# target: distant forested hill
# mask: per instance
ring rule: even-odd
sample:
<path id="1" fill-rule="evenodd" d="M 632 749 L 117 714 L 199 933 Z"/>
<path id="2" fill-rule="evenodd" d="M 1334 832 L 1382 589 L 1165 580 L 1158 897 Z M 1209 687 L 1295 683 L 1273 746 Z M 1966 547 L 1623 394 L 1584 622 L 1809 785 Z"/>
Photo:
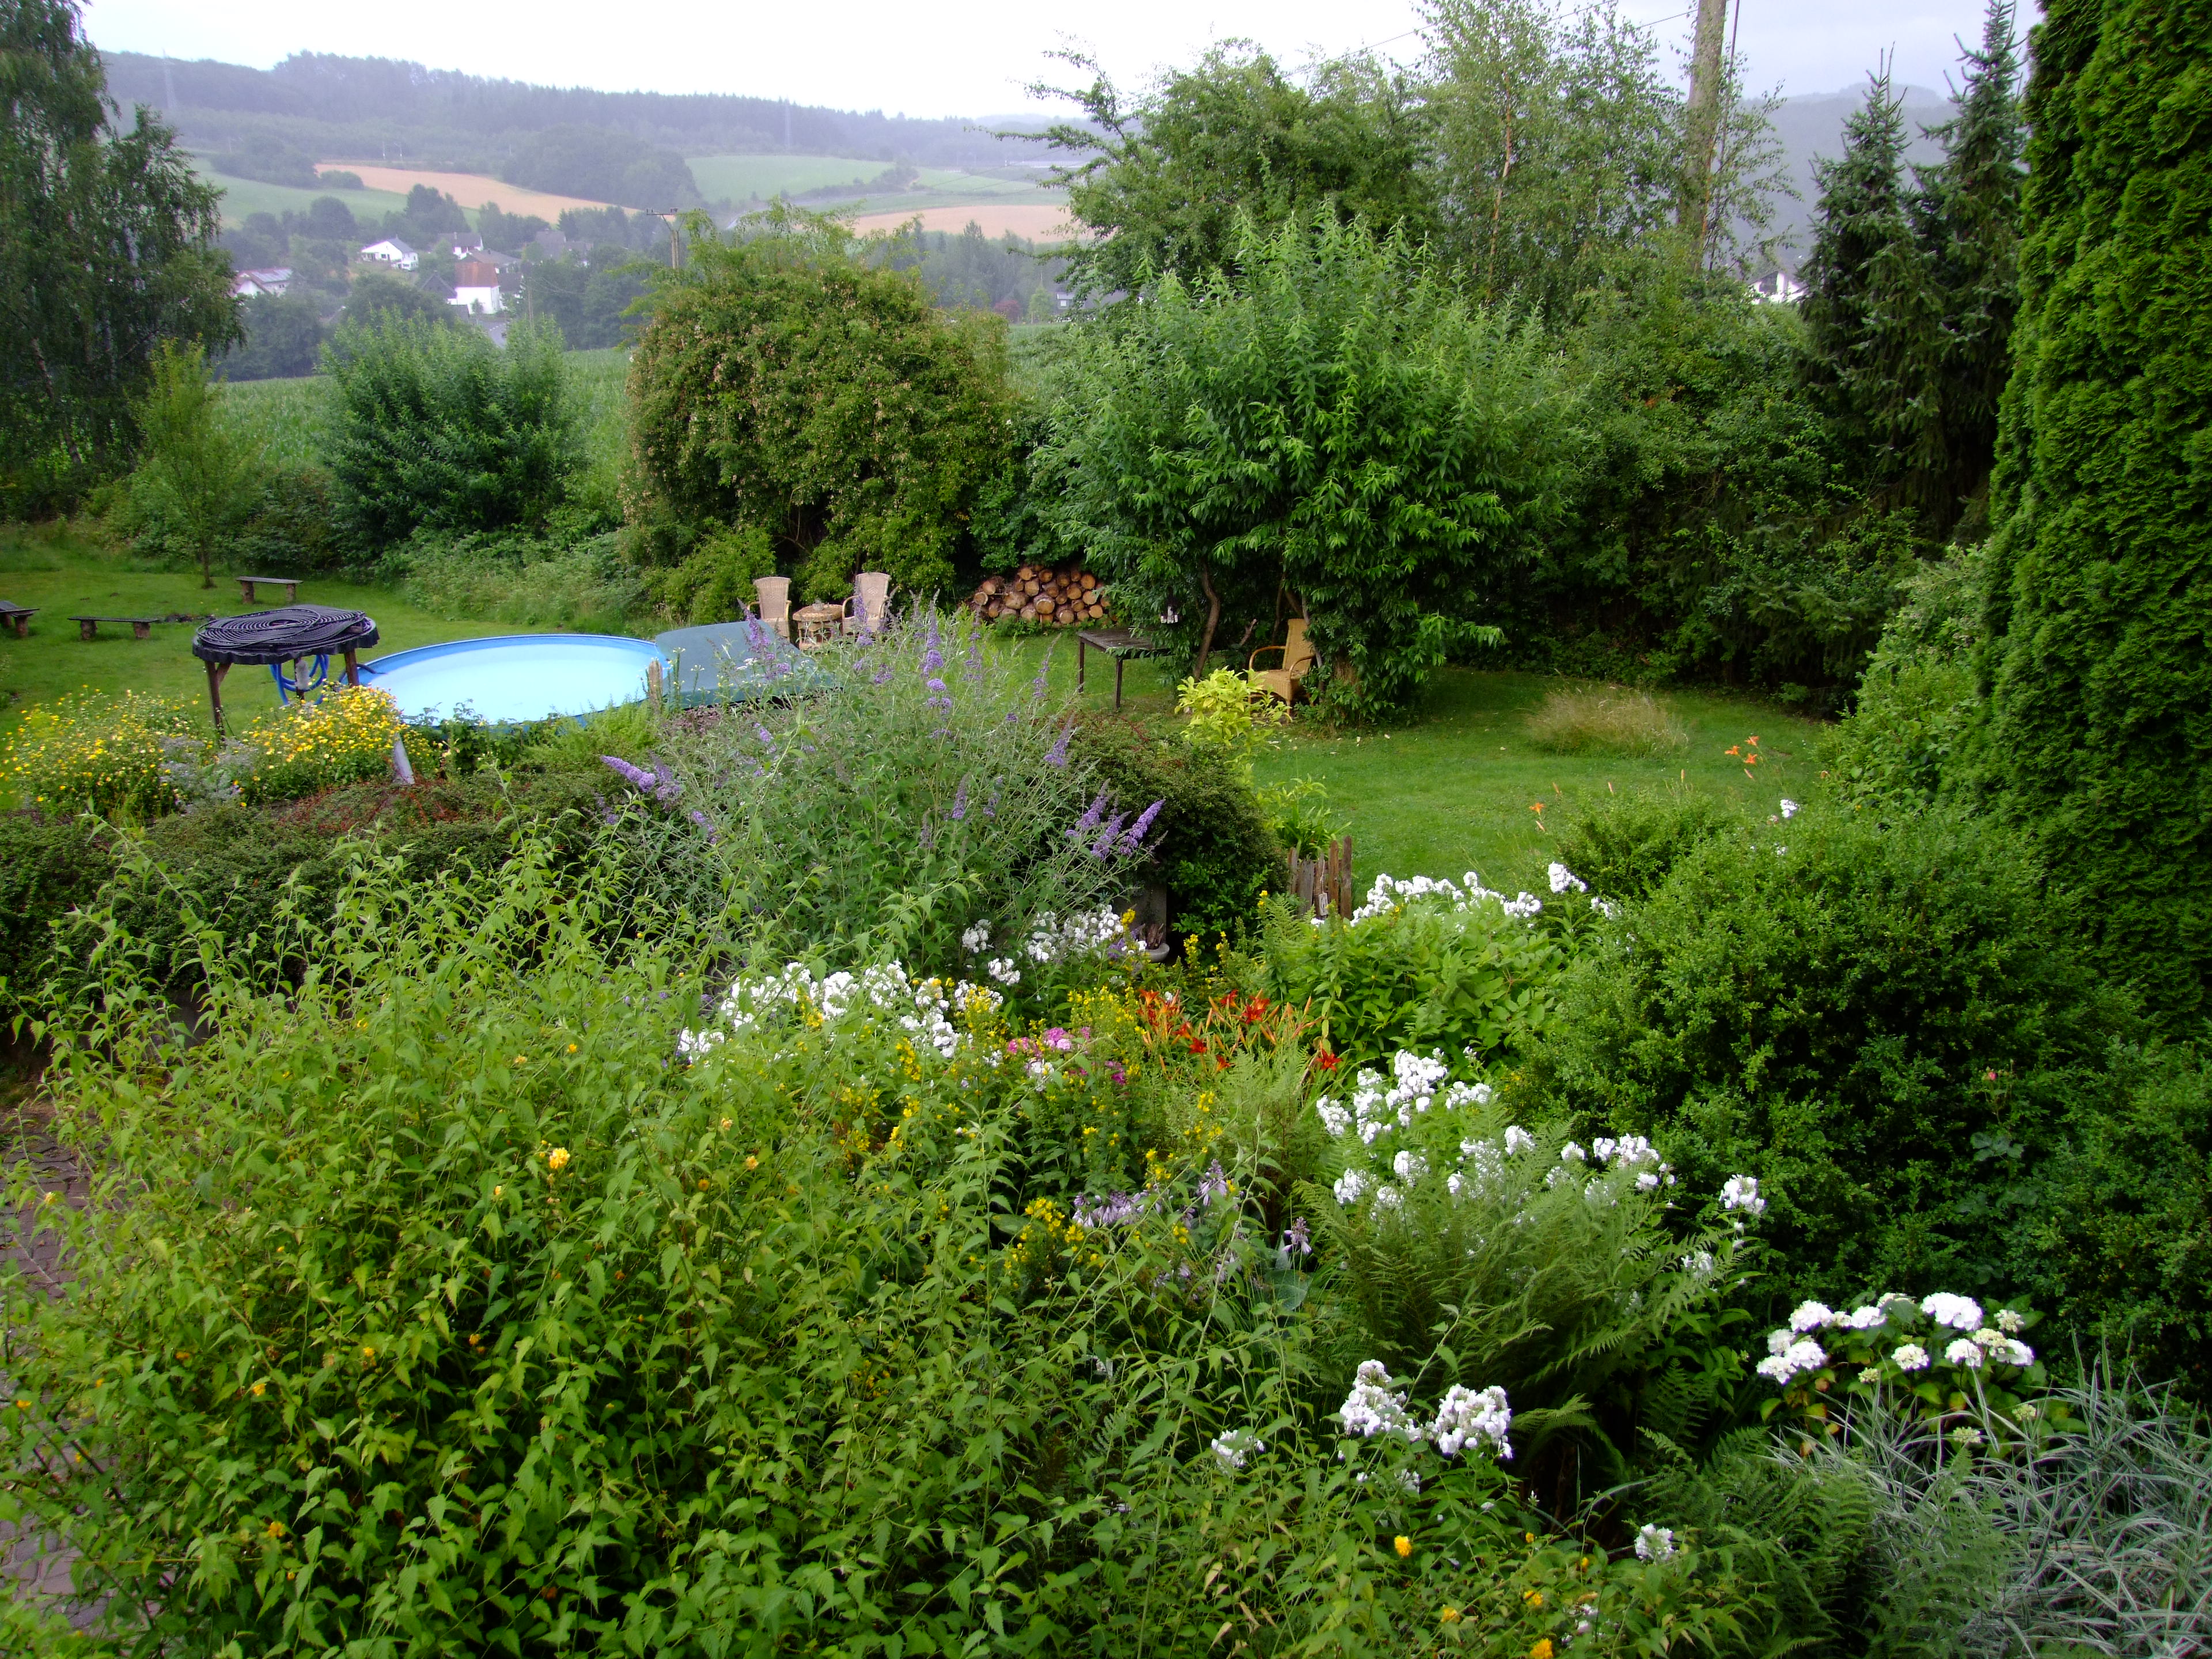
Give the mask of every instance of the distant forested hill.
<path id="1" fill-rule="evenodd" d="M 527 170 L 538 187 L 605 196 L 553 184 L 545 167 L 572 155 L 593 167 L 605 164 L 569 137 L 533 143 L 543 136 L 589 127 L 617 131 L 630 140 L 624 170 L 661 151 L 673 155 L 783 149 L 940 167 L 987 167 L 1035 159 L 1029 147 L 993 138 L 960 119 L 926 119 L 836 110 L 738 95 L 605 92 L 490 79 L 394 60 L 296 53 L 268 71 L 209 61 L 185 62 L 129 52 L 103 53 L 112 94 L 125 107 L 142 103 L 162 111 L 192 148 L 216 154 L 368 157 L 516 178 Z"/>

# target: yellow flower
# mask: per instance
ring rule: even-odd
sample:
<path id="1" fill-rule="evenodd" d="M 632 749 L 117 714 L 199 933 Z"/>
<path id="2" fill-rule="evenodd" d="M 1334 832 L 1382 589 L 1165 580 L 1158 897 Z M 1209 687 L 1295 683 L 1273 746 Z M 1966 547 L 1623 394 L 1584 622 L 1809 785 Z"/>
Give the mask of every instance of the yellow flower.
<path id="1" fill-rule="evenodd" d="M 496 1200 L 501 1197 L 503 1194 L 503 1186 L 495 1185 L 493 1190 L 492 1196 Z"/>
<path id="2" fill-rule="evenodd" d="M 362 1350 L 363 1359 L 373 1363 L 376 1352 L 374 1347 L 365 1346 Z"/>
<path id="3" fill-rule="evenodd" d="M 1413 1547 L 1411 1539 L 1405 1535 L 1397 1535 L 1394 1540 L 1394 1547 L 1397 1554 L 1401 1558 L 1410 1557 Z"/>
<path id="4" fill-rule="evenodd" d="M 1439 1616 L 1440 1621 L 1448 1625 L 1459 1622 L 1462 1617 L 1460 1610 L 1456 1607 L 1447 1606 L 1441 1610 Z"/>
<path id="5" fill-rule="evenodd" d="M 1524 1594 L 1524 1601 L 1530 1607 L 1541 1608 L 1544 1599 L 1541 1590 L 1531 1590 Z"/>
<path id="6" fill-rule="evenodd" d="M 1553 1646 L 1548 1637 L 1537 1640 L 1529 1651 L 1529 1659 L 1553 1659 Z"/>
<path id="7" fill-rule="evenodd" d="M 282 1538 L 287 1531 L 282 1523 L 272 1520 L 265 1528 L 265 1535 L 272 1540 Z"/>
<path id="8" fill-rule="evenodd" d="M 250 1392 L 256 1398 L 263 1397 L 265 1393 L 266 1384 L 264 1381 L 257 1380 L 251 1386 Z"/>
<path id="9" fill-rule="evenodd" d="M 749 1155 L 744 1161 L 744 1167 L 749 1170 L 754 1170 L 757 1167 L 758 1160 L 757 1156 Z"/>
<path id="10" fill-rule="evenodd" d="M 573 1042 L 568 1045 L 567 1053 L 573 1054 L 578 1052 L 578 1045 Z"/>
<path id="11" fill-rule="evenodd" d="M 550 1170 L 556 1172 L 565 1168 L 570 1161 L 570 1155 L 567 1149 L 556 1146 L 548 1152 L 546 1159 Z"/>

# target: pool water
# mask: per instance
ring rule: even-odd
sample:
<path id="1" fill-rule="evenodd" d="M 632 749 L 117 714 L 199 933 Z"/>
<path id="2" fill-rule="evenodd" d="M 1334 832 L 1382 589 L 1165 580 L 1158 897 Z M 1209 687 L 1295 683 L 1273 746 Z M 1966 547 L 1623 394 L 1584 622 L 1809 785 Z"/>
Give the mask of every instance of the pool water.
<path id="1" fill-rule="evenodd" d="M 389 692 L 408 721 L 441 719 L 465 710 L 477 720 L 494 724 L 523 723 L 553 716 L 581 715 L 645 697 L 648 664 L 665 661 L 661 650 L 653 641 L 621 636 L 594 635 L 526 635 L 462 641 L 422 647 L 362 662 L 361 683 Z"/>

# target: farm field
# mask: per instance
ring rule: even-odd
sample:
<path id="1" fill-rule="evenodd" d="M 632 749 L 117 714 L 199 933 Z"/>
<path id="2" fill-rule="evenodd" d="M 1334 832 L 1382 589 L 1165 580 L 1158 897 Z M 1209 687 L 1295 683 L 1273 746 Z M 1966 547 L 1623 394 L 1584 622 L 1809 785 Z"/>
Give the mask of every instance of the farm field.
<path id="1" fill-rule="evenodd" d="M 1030 200 L 929 207 L 919 205 L 895 211 L 866 213 L 853 219 L 854 228 L 864 234 L 894 232 L 917 217 L 924 231 L 963 232 L 969 223 L 975 223 L 984 235 L 994 240 L 1009 234 L 1040 243 L 1066 241 L 1073 233 L 1064 200 L 1048 203 Z"/>
<path id="2" fill-rule="evenodd" d="M 400 211 L 405 206 L 405 193 L 380 189 L 347 190 L 295 187 L 240 179 L 216 171 L 203 161 L 195 161 L 198 176 L 222 189 L 222 212 L 226 227 L 240 225 L 253 213 L 303 212 L 319 197 L 333 196 L 344 202 L 357 219 L 374 222 L 387 213 Z"/>
<path id="3" fill-rule="evenodd" d="M 862 183 L 881 172 L 884 164 L 847 157 L 776 154 L 692 155 L 684 158 L 702 194 L 710 200 L 728 199 L 738 202 Z"/>
<path id="4" fill-rule="evenodd" d="M 451 195 L 464 210 L 474 211 L 494 203 L 509 214 L 532 214 L 555 222 L 562 210 L 608 205 L 597 200 L 527 189 L 487 175 L 434 171 L 337 159 L 318 161 L 319 167 L 340 168 L 357 173 L 370 191 L 396 193 L 400 198 L 419 184 Z"/>

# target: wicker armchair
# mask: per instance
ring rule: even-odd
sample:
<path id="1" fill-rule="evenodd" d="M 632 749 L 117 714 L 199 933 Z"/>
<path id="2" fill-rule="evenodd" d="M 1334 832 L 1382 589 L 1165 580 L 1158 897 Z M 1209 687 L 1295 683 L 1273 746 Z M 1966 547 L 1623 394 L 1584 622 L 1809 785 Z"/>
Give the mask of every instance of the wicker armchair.
<path id="1" fill-rule="evenodd" d="M 757 598 L 760 619 L 787 641 L 792 638 L 789 592 L 790 578 L 779 576 L 757 578 L 754 583 Z"/>
<path id="2" fill-rule="evenodd" d="M 854 592 L 847 601 L 843 630 L 848 635 L 872 635 L 882 629 L 888 617 L 888 596 L 893 581 L 887 573 L 862 571 L 854 577 Z"/>
<path id="3" fill-rule="evenodd" d="M 1302 619 L 1290 620 L 1285 645 L 1264 647 L 1252 653 L 1248 662 L 1248 678 L 1255 690 L 1267 692 L 1280 698 L 1286 704 L 1292 703 L 1297 688 L 1317 661 L 1317 655 L 1307 635 L 1308 623 Z M 1280 665 L 1276 670 L 1261 671 L 1256 665 L 1263 655 L 1279 653 Z"/>

